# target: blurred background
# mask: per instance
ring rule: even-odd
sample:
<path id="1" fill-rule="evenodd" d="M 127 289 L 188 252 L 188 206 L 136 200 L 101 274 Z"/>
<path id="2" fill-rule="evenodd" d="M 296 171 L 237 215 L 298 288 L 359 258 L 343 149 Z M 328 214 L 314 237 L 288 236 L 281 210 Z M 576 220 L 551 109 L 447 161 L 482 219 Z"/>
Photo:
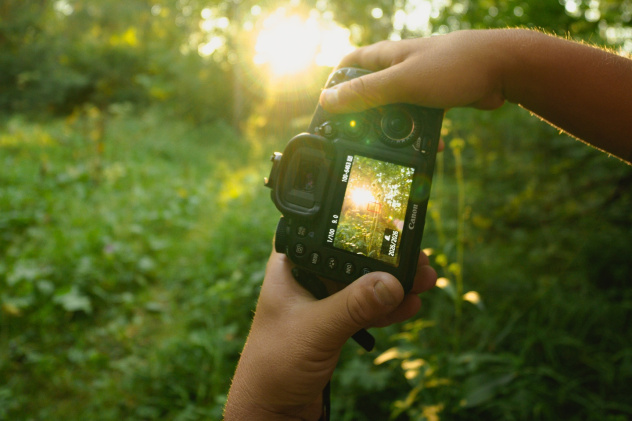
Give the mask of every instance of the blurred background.
<path id="1" fill-rule="evenodd" d="M 269 174 L 269 156 L 307 126 L 323 83 L 336 62 L 355 47 L 377 41 L 440 34 L 465 28 L 528 27 L 600 45 L 622 54 L 632 53 L 632 1 L 628 0 L 268 0 L 203 1 L 199 0 L 2 0 L 0 7 L 0 420 L 181 420 L 220 419 L 230 380 L 248 330 L 278 215 L 261 180 Z M 378 350 L 368 354 L 352 342 L 345 347 L 331 390 L 335 420 L 383 420 L 538 419 L 631 420 L 632 350 L 632 168 L 565 136 L 512 103 L 494 111 L 450 109 L 444 122 L 445 153 L 439 154 L 423 245 L 441 277 L 437 288 L 423 295 L 424 309 L 410 322 L 375 331 Z"/>

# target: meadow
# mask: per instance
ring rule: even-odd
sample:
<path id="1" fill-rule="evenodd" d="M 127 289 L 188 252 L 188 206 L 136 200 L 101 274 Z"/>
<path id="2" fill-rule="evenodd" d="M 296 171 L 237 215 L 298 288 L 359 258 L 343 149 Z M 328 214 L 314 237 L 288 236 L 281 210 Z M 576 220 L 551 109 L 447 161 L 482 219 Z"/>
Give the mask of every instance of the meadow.
<path id="1" fill-rule="evenodd" d="M 32 119 L 18 115 L 4 118 L 0 135 L 0 304 L 0 420 L 220 419 L 230 379 L 248 330 L 278 215 L 262 182 L 269 170 L 268 154 L 283 147 L 286 135 L 240 135 L 225 123 L 193 124 L 159 107 L 141 110 L 122 107 L 102 116 L 95 108 L 64 118 Z M 632 242 L 630 168 L 556 132 L 517 107 L 508 106 L 490 115 L 471 110 L 450 111 L 444 125 L 445 152 L 439 155 L 423 245 L 441 277 L 438 287 L 423 296 L 423 312 L 407 323 L 373 331 L 379 343 L 371 355 L 353 343 L 347 344 L 333 382 L 334 420 L 381 419 L 574 419 L 625 420 L 632 416 L 628 390 L 632 380 L 632 292 Z"/>
<path id="2" fill-rule="evenodd" d="M 462 29 L 524 27 L 595 44 L 627 56 L 632 52 L 632 9 L 629 1 L 473 0 L 366 1 L 280 0 L 271 1 L 3 0 L 0 6 L 0 420 L 218 420 L 251 321 L 279 215 L 262 181 L 270 172 L 269 156 L 306 127 L 328 73 L 350 49 L 382 40 L 437 35 Z M 632 420 L 632 167 L 574 140 L 512 103 L 491 112 L 457 108 L 447 111 L 441 134 L 447 148 L 437 158 L 422 247 L 440 276 L 436 288 L 423 294 L 420 314 L 404 323 L 372 331 L 378 343 L 370 354 L 352 342 L 346 345 L 332 381 L 332 420 L 596 420 Z"/>

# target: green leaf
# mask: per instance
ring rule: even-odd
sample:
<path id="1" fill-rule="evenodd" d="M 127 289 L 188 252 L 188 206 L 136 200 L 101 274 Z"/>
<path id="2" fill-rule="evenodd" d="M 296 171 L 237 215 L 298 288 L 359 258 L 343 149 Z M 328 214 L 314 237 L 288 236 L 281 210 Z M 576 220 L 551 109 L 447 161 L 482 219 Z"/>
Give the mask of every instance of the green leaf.
<path id="1" fill-rule="evenodd" d="M 500 388 L 508 384 L 516 377 L 514 372 L 497 375 L 483 374 L 474 376 L 468 379 L 465 383 L 464 387 L 467 392 L 461 404 L 464 407 L 469 408 L 478 406 L 493 398 L 498 392 Z"/>
<path id="2" fill-rule="evenodd" d="M 85 295 L 81 294 L 76 286 L 73 286 L 69 291 L 63 294 L 57 295 L 53 298 L 54 302 L 60 305 L 67 311 L 72 312 L 79 311 L 83 311 L 89 314 L 92 312 L 92 307 L 90 299 Z"/>

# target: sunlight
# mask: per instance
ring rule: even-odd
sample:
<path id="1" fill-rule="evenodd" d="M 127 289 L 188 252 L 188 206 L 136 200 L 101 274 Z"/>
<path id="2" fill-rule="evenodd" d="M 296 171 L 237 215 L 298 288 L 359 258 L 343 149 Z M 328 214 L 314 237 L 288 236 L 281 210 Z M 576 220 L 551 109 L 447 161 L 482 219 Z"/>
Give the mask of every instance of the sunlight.
<path id="1" fill-rule="evenodd" d="M 433 8 L 442 7 L 442 1 L 432 0 L 409 0 L 403 9 L 397 9 L 393 16 L 393 31 L 390 36 L 390 39 L 395 40 L 401 39 L 401 35 L 403 30 L 411 31 L 417 34 L 429 35 L 431 28 L 430 19 L 433 13 Z"/>
<path id="2" fill-rule="evenodd" d="M 70 16 L 74 11 L 74 9 L 72 5 L 66 0 L 59 0 L 54 3 L 54 10 L 57 12 L 62 14 L 66 16 Z"/>
<path id="3" fill-rule="evenodd" d="M 377 202 L 371 191 L 365 188 L 355 188 L 350 194 L 351 200 L 357 207 L 361 208 L 365 208 L 371 203 Z"/>
<path id="4" fill-rule="evenodd" d="M 331 22 L 323 22 L 317 13 L 313 13 L 309 18 L 305 19 L 297 15 L 288 16 L 285 8 L 279 8 L 264 20 L 262 29 L 256 40 L 254 63 L 260 65 L 268 64 L 273 75 L 279 76 L 295 74 L 305 70 L 314 64 L 332 67 L 336 65 L 344 55 L 345 55 L 354 49 L 349 40 L 350 34 L 349 30 L 336 25 Z"/>

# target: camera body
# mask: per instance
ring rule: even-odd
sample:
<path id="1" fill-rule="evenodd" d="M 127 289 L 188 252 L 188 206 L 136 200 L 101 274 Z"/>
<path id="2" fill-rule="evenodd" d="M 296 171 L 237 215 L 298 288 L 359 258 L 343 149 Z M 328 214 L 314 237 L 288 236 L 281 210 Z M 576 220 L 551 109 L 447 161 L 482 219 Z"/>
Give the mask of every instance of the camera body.
<path id="1" fill-rule="evenodd" d="M 283 215 L 277 227 L 275 248 L 289 257 L 294 264 L 312 274 L 347 284 L 370 271 L 383 271 L 393 274 L 402 284 L 406 293 L 411 289 L 416 269 L 444 110 L 402 104 L 394 104 L 350 114 L 330 114 L 318 105 L 307 131 L 292 138 L 282 154 L 276 152 L 272 157 L 272 170 L 264 185 L 272 189 L 271 199 Z M 361 68 L 341 68 L 330 75 L 326 88 L 369 73 Z"/>

